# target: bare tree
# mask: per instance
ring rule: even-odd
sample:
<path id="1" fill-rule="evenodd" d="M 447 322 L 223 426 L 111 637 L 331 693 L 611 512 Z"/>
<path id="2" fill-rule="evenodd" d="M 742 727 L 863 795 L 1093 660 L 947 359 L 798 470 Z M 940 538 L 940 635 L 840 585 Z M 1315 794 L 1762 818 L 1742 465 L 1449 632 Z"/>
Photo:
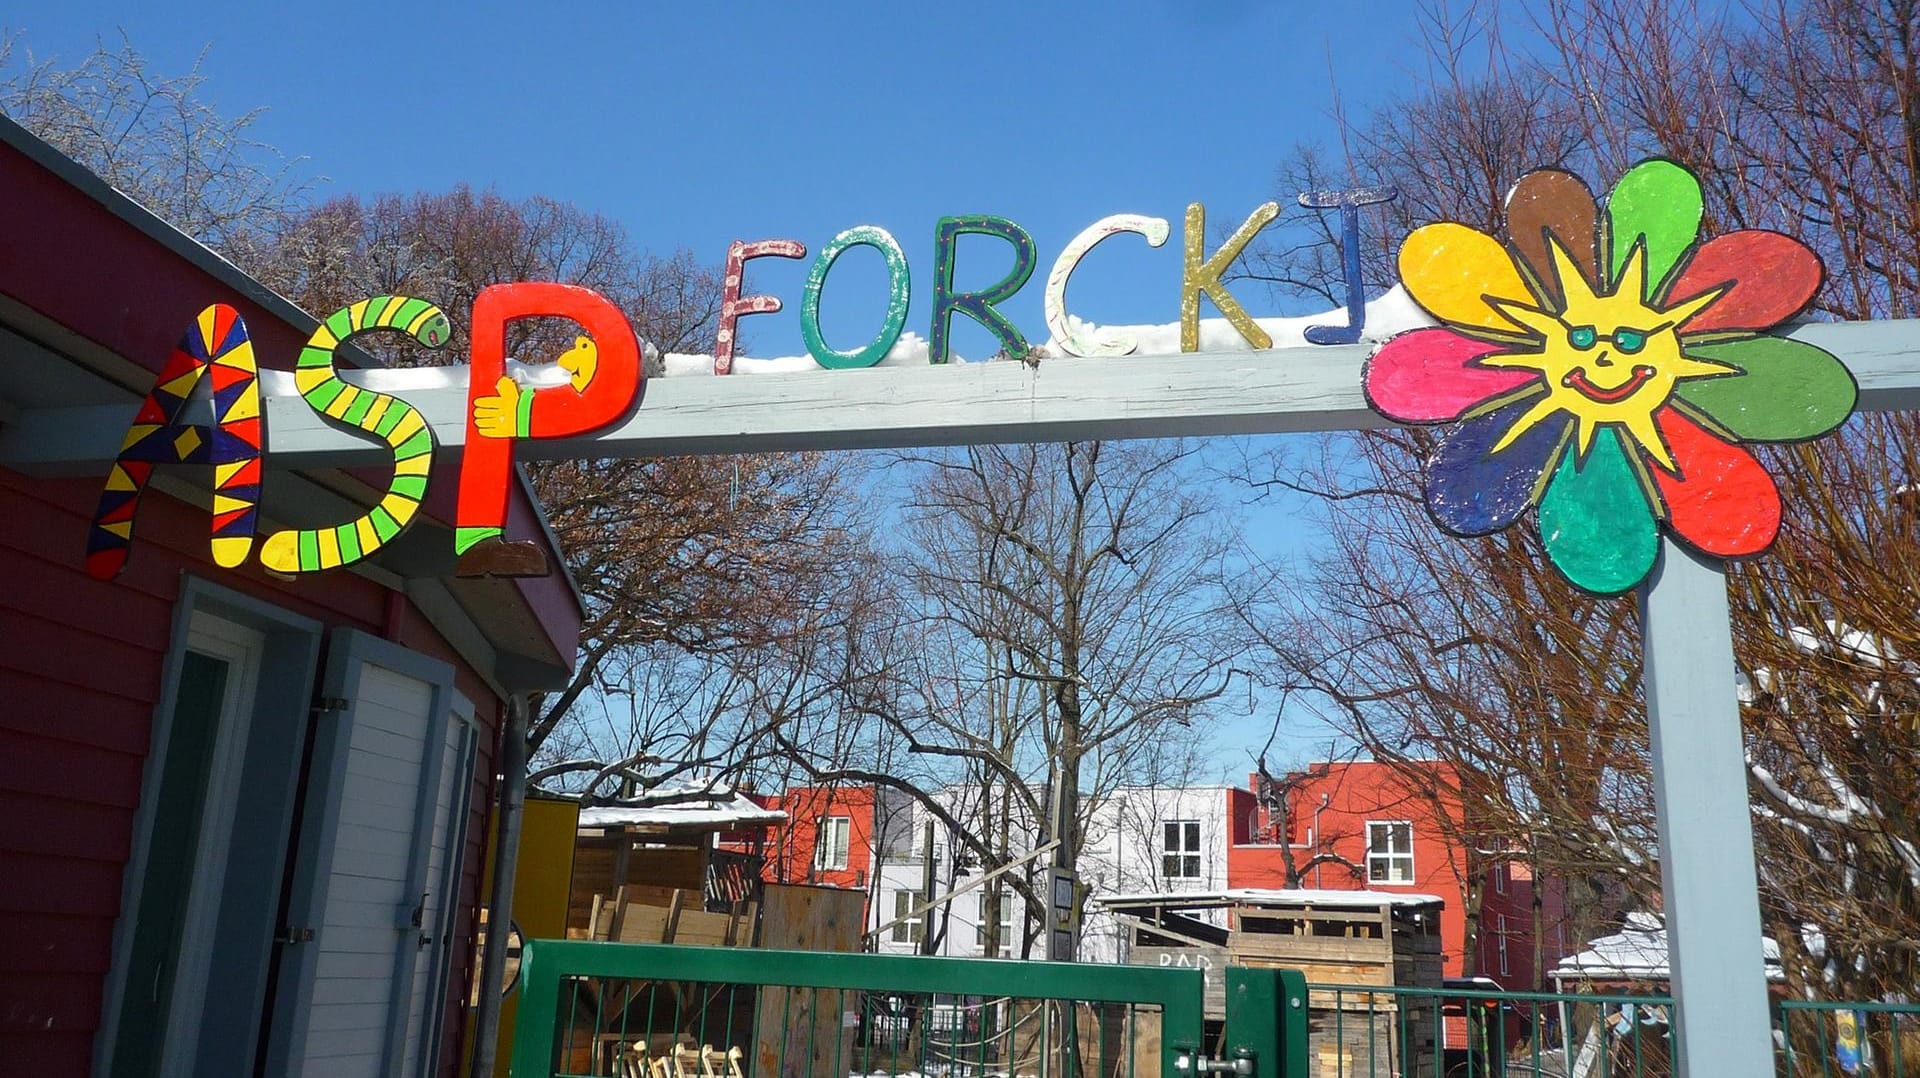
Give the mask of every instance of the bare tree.
<path id="1" fill-rule="evenodd" d="M 1199 481 L 1191 448 L 1169 443 L 1067 443 L 903 455 L 896 466 L 909 475 L 901 544 L 889 561 L 896 611 L 877 626 L 900 652 L 888 665 L 888 689 L 865 716 L 869 739 L 893 744 L 906 771 L 815 764 L 821 776 L 894 785 L 915 795 L 965 853 L 995 868 L 1042 841 L 1054 789 L 1071 789 L 1079 798 L 1064 840 L 1070 863 L 1080 857 L 1086 821 L 1112 789 L 1129 782 L 1149 782 L 1180 745 L 1194 746 L 1228 680 L 1229 639 L 1213 567 L 1219 551 L 1219 511 Z M 1010 874 L 1007 882 L 1039 910 L 1030 879 Z"/>
<path id="2" fill-rule="evenodd" d="M 1472 4 L 1454 22 L 1494 27 L 1502 17 L 1528 19 L 1547 48 L 1527 53 L 1486 38 L 1469 50 L 1435 48 L 1432 80 L 1385 104 L 1344 147 L 1350 173 L 1400 187 L 1413 224 L 1446 217 L 1498 232 L 1501 195 L 1521 170 L 1556 163 L 1604 179 L 1651 152 L 1677 157 L 1707 179 L 1708 228 L 1779 227 L 1806 237 L 1828 261 L 1821 310 L 1849 318 L 1910 315 L 1920 275 L 1916 53 L 1913 4 L 1839 0 L 1758 4 L 1742 17 L 1692 2 L 1544 0 L 1520 13 Z M 1329 713 L 1378 759 L 1453 762 L 1462 778 L 1463 841 L 1478 833 L 1512 841 L 1540 872 L 1570 881 L 1576 916 L 1589 926 L 1626 902 L 1655 903 L 1659 883 L 1638 672 L 1638 620 L 1629 602 L 1581 596 L 1552 573 L 1530 529 L 1464 542 L 1439 535 L 1420 509 L 1417 472 L 1432 445 L 1426 431 L 1400 431 L 1325 441 L 1307 464 L 1276 457 L 1248 476 L 1261 490 L 1293 489 L 1317 496 L 1329 544 L 1305 581 L 1276 571 L 1240 593 L 1240 607 L 1278 685 L 1317 694 Z M 1916 755 L 1915 564 L 1916 421 L 1909 415 L 1862 416 L 1825 442 L 1766 451 L 1790 513 L 1774 552 L 1730 574 L 1765 917 L 1797 991 L 1854 999 L 1906 991 L 1920 974 L 1911 940 L 1920 934 L 1920 792 L 1908 778 Z M 1275 280 L 1292 288 L 1325 266 L 1325 249 L 1313 256 L 1277 250 Z"/>
<path id="3" fill-rule="evenodd" d="M 1345 835 L 1328 836 L 1318 827 L 1310 827 L 1311 840 L 1305 860 L 1295 854 L 1291 836 L 1295 826 L 1294 807 L 1297 795 L 1306 790 L 1322 787 L 1334 772 L 1336 747 L 1330 746 L 1328 759 L 1276 775 L 1269 770 L 1264 754 L 1258 759 L 1254 792 L 1256 804 L 1267 820 L 1265 836 L 1256 835 L 1256 842 L 1264 838 L 1280 848 L 1285 887 L 1289 889 L 1303 888 L 1310 873 L 1329 865 L 1335 865 L 1355 879 L 1365 880 L 1365 867 L 1338 853 L 1333 840 Z M 1357 756 L 1357 749 L 1348 749 L 1346 756 Z"/>
<path id="4" fill-rule="evenodd" d="M 34 56 L 16 34 L 0 40 L 0 111 L 179 229 L 249 267 L 286 213 L 300 205 L 307 191 L 296 165 L 250 133 L 264 110 L 255 109 L 234 117 L 223 116 L 199 96 L 205 80 L 198 61 L 184 75 L 164 76 L 153 73 L 144 57 L 123 37 L 116 47 L 103 42 L 74 65 Z"/>
<path id="5" fill-rule="evenodd" d="M 528 470 L 587 607 L 579 661 L 568 687 L 541 698 L 529 733 L 537 753 L 584 700 L 638 701 L 623 727 L 594 712 L 569 725 L 565 743 L 537 757 L 545 763 L 582 753 L 611 762 L 638 754 L 679 757 L 674 771 L 738 764 L 747 745 L 714 735 L 724 727 L 741 739 L 769 718 L 753 709 L 793 692 L 805 673 L 768 668 L 768 657 L 793 658 L 792 636 L 825 630 L 845 548 L 865 542 L 852 510 L 848 458 L 796 453 L 753 457 L 566 461 L 533 465 Z M 492 283 L 532 279 L 565 281 L 592 287 L 624 310 L 643 338 L 662 351 L 703 351 L 712 334 L 719 296 L 717 275 L 683 253 L 664 258 L 639 253 L 619 224 L 543 197 L 514 201 L 461 187 L 449 193 L 333 199 L 286 223 L 265 279 L 314 310 L 385 292 L 424 295 L 459 310 Z M 509 352 L 534 361 L 563 350 L 576 330 L 553 319 L 531 319 L 509 324 Z M 394 362 L 459 362 L 469 346 L 464 325 L 445 350 L 425 353 L 406 342 L 388 345 Z M 667 705 L 646 691 L 667 682 L 694 695 Z M 679 722 L 670 737 L 660 723 Z"/>

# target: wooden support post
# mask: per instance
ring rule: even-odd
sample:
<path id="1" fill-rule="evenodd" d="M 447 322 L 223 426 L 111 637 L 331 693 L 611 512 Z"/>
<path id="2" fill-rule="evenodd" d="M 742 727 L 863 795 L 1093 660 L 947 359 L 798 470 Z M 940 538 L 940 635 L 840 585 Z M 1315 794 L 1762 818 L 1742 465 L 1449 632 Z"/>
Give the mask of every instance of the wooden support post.
<path id="1" fill-rule="evenodd" d="M 1663 539 L 1660 560 L 1640 594 L 1644 656 L 1644 688 L 1649 716 L 1671 986 L 1677 1012 L 1673 1025 L 1677 1071 L 1681 1078 L 1747 1078 L 1774 1073 L 1746 764 L 1735 686 L 1735 671 L 1724 567 Z"/>

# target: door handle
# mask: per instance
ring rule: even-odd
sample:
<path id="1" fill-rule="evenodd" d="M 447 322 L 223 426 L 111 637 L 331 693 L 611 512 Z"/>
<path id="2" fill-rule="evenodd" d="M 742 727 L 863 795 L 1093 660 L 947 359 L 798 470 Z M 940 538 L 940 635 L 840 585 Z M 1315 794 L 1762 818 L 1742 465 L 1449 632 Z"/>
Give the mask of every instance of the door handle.
<path id="1" fill-rule="evenodd" d="M 285 926 L 272 938 L 276 944 L 291 945 L 312 941 L 315 936 L 315 930 L 309 927 Z"/>

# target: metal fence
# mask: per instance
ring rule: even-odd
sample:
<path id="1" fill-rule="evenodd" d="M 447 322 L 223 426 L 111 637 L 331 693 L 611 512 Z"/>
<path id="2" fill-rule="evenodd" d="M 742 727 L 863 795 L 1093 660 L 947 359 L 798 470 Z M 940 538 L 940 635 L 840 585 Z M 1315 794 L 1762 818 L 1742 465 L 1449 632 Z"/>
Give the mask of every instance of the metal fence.
<path id="1" fill-rule="evenodd" d="M 1537 993 L 1484 989 L 1394 987 L 1312 984 L 1309 1026 L 1311 1064 L 1297 1078 L 1640 1078 L 1672 1075 L 1666 1036 L 1674 1003 L 1670 997 L 1650 995 Z"/>
<path id="2" fill-rule="evenodd" d="M 522 995 L 512 1057 L 512 1078 L 1010 1078 L 1670 1078 L 1674 1073 L 1669 1038 L 1675 1002 L 1667 996 L 1308 984 L 1296 971 L 1225 968 L 1225 1026 L 1202 1019 L 1203 974 L 1193 969 L 573 941 L 535 940 L 524 945 L 519 986 Z M 1920 1078 L 1920 1004 L 1783 1001 L 1774 1007 L 1776 1078 Z"/>
<path id="3" fill-rule="evenodd" d="M 1670 1078 L 1674 1073 L 1670 1036 L 1675 1004 L 1669 996 L 1315 984 L 1309 989 L 1308 1064 L 1281 1078 Z M 1854 1004 L 1788 1000 L 1776 1003 L 1774 1027 L 1777 1078 L 1920 1078 L 1920 1004 Z"/>
<path id="4" fill-rule="evenodd" d="M 1202 981 L 1200 971 L 1077 964 L 572 941 L 532 940 L 524 947 L 520 971 L 521 1000 L 512 1058 L 512 1078 L 618 1075 L 622 1078 L 846 1078 L 851 1075 L 934 1078 L 1143 1078 L 1173 1073 L 1183 1050 L 1189 1063 L 1203 1040 Z"/>
<path id="5" fill-rule="evenodd" d="M 1920 1003 L 1855 1003 L 1785 1000 L 1778 1005 L 1776 1025 L 1783 1074 L 1788 1078 L 1852 1078 L 1920 1078 Z"/>

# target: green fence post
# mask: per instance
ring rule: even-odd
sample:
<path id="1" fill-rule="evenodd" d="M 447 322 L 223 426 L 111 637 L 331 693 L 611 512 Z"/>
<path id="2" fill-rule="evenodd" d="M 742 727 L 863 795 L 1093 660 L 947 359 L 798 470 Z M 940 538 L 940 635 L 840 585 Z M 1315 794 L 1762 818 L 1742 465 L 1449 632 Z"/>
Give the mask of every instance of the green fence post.
<path id="1" fill-rule="evenodd" d="M 1307 986 L 1301 971 L 1242 967 L 1230 965 L 1226 968 L 1226 1017 L 1225 1040 L 1228 1052 L 1236 1058 L 1246 1052 L 1253 1057 L 1256 1078 L 1308 1078 Z"/>
<path id="2" fill-rule="evenodd" d="M 513 1051 L 508 1078 L 548 1078 L 552 1073 L 552 1054 L 554 1050 L 560 970 L 557 965 L 550 970 L 547 962 L 542 961 L 544 951 L 552 945 L 529 939 L 523 941 L 517 983 L 520 996 Z"/>

